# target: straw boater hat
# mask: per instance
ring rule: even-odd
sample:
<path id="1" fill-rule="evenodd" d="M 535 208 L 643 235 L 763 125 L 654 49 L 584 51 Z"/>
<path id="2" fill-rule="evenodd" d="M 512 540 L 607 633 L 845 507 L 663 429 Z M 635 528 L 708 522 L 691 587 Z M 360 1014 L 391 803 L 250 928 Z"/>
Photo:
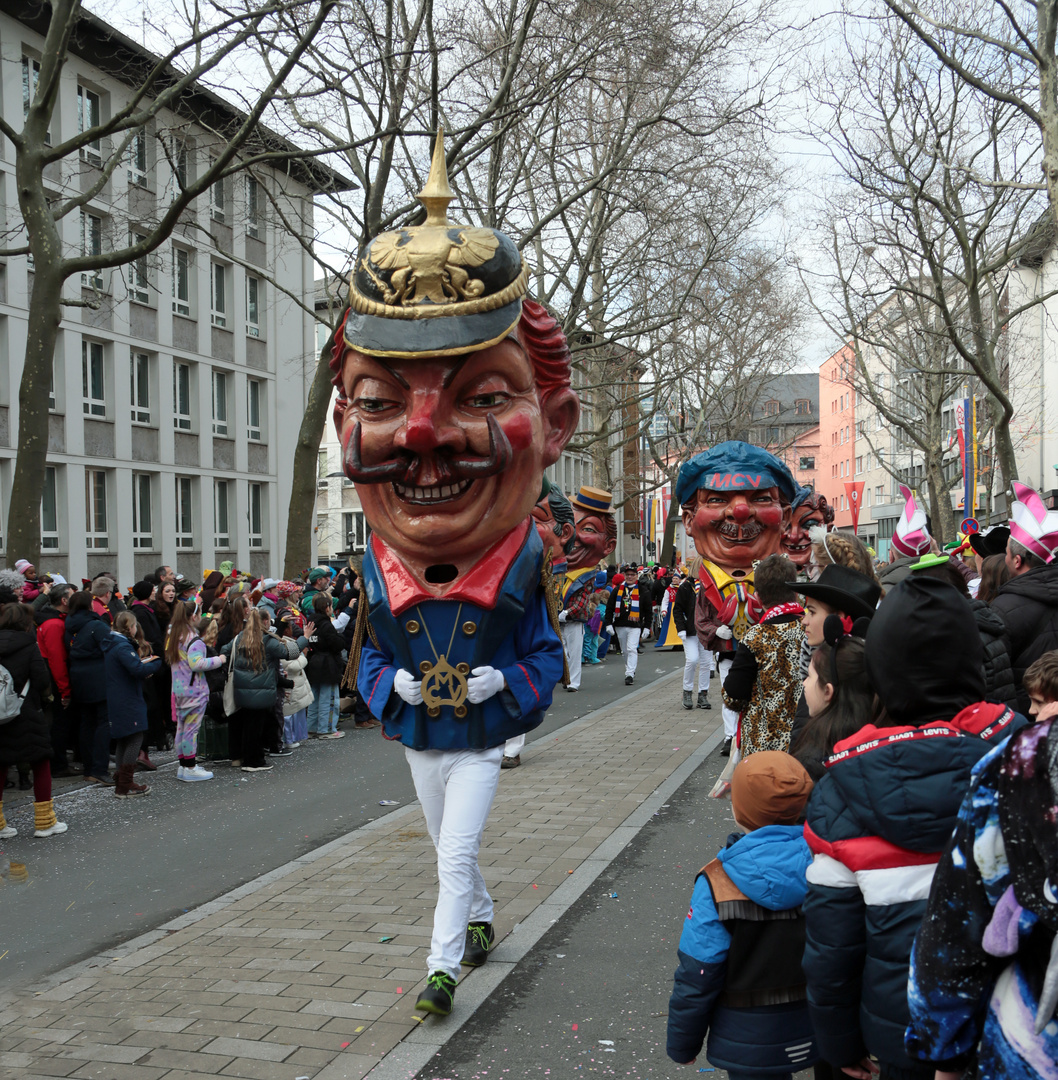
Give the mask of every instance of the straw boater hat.
<path id="1" fill-rule="evenodd" d="M 1010 537 L 1046 563 L 1051 563 L 1058 551 L 1058 513 L 1047 510 L 1040 496 L 1035 490 L 1015 481 L 1013 485 L 1015 500 L 1011 508 Z"/>
<path id="2" fill-rule="evenodd" d="M 613 498 L 612 493 L 595 487 L 585 485 L 580 487 L 579 492 L 569 500 L 575 508 L 601 514 L 613 514 L 612 502 Z"/>
<path id="3" fill-rule="evenodd" d="M 905 500 L 905 507 L 894 531 L 891 543 L 901 556 L 914 557 L 920 556 L 930 551 L 931 539 L 928 529 L 925 512 L 918 505 L 913 493 L 908 487 L 901 485 L 899 489 L 902 496 Z"/>
<path id="4" fill-rule="evenodd" d="M 435 142 L 429 176 L 419 198 L 427 213 L 424 224 L 380 233 L 361 251 L 352 276 L 344 337 L 348 346 L 368 355 L 399 358 L 458 355 L 487 348 L 505 338 L 519 322 L 528 285 L 529 270 L 513 240 L 498 230 L 451 223 L 447 217 L 447 206 L 456 197 L 449 185 L 441 129 Z"/>

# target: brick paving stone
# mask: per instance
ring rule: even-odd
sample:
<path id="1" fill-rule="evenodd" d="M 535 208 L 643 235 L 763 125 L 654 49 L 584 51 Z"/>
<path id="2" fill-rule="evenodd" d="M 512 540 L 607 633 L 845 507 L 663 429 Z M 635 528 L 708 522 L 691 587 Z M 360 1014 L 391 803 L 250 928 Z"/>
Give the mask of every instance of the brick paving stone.
<path id="1" fill-rule="evenodd" d="M 424 978 L 436 891 L 434 855 L 421 815 L 408 815 L 388 825 L 384 819 L 341 840 L 325 857 L 292 867 L 286 874 L 203 918 L 115 960 L 99 957 L 98 967 L 50 983 L 41 990 L 0 996 L 0 1068 L 21 1077 L 70 1076 L 77 1080 L 203 1080 L 223 1075 L 254 1080 L 291 1080 L 293 1064 L 314 1080 L 359 1080 L 419 1024 L 412 1006 Z M 692 719 L 699 731 L 688 734 L 685 712 L 652 694 L 608 707 L 524 751 L 525 769 L 503 774 L 483 842 L 480 864 L 496 903 L 495 925 L 500 939 L 551 895 L 719 726 L 719 720 Z"/>

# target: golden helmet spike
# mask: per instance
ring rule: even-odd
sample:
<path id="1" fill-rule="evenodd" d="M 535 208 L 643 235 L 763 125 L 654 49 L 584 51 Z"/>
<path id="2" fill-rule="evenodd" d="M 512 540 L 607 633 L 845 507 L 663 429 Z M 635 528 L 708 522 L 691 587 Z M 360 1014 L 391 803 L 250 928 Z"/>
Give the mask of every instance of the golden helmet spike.
<path id="1" fill-rule="evenodd" d="M 447 217 L 447 206 L 456 198 L 449 184 L 444 147 L 444 128 L 439 126 L 434 146 L 430 170 L 427 180 L 418 198 L 427 211 L 425 226 L 447 227 L 451 224 Z"/>

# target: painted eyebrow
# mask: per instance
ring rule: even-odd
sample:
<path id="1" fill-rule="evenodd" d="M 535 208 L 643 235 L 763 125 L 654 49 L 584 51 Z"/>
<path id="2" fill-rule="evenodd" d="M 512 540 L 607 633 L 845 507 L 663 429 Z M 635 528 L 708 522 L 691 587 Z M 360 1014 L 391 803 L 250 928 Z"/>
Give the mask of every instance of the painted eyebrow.
<path id="1" fill-rule="evenodd" d="M 405 389 L 410 389 L 409 383 L 393 368 L 383 359 L 379 357 L 372 356 L 371 358 L 382 367 Z"/>
<path id="2" fill-rule="evenodd" d="M 444 378 L 442 384 L 442 389 L 448 389 L 452 384 L 464 365 L 470 357 L 470 353 L 466 353 L 459 358 Z"/>

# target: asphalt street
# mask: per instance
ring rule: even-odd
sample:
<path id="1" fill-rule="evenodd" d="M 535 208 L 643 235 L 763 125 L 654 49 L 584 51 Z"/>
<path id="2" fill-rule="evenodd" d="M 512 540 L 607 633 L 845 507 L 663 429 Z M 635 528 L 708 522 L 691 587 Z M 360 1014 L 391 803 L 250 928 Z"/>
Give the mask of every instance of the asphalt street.
<path id="1" fill-rule="evenodd" d="M 0 887 L 11 863 L 25 864 L 29 885 L 0 890 L 0 987 L 15 988 L 158 926 L 393 810 L 382 802 L 404 805 L 415 799 L 408 768 L 398 747 L 383 740 L 378 732 L 350 729 L 343 740 L 307 743 L 290 757 L 276 759 L 276 768 L 267 774 L 246 774 L 219 764 L 213 781 L 189 785 L 175 780 L 175 765 L 137 778 L 153 785 L 150 797 L 126 801 L 114 799 L 112 789 L 77 786 L 56 798 L 56 810 L 70 830 L 60 837 L 34 839 L 31 801 L 6 798 L 8 821 L 19 829 L 19 837 L 0 842 Z M 599 666 L 585 667 L 581 692 L 572 695 L 559 687 L 543 724 L 528 736 L 530 742 L 545 738 L 566 724 L 625 695 L 622 656 L 610 656 Z M 641 655 L 634 690 L 682 666 L 683 652 L 656 651 L 648 644 Z"/>
<path id="2" fill-rule="evenodd" d="M 697 871 L 714 857 L 734 828 L 729 800 L 708 799 L 708 793 L 725 762 L 715 750 L 587 891 L 543 937 L 485 1003 L 418 1074 L 418 1080 L 481 1080 L 508 1075 L 525 1078 L 588 1075 L 657 1080 L 705 1075 L 721 1080 L 727 1075 L 710 1067 L 703 1053 L 693 1066 L 678 1066 L 665 1056 L 667 1009 L 676 962 L 676 951 Z"/>

